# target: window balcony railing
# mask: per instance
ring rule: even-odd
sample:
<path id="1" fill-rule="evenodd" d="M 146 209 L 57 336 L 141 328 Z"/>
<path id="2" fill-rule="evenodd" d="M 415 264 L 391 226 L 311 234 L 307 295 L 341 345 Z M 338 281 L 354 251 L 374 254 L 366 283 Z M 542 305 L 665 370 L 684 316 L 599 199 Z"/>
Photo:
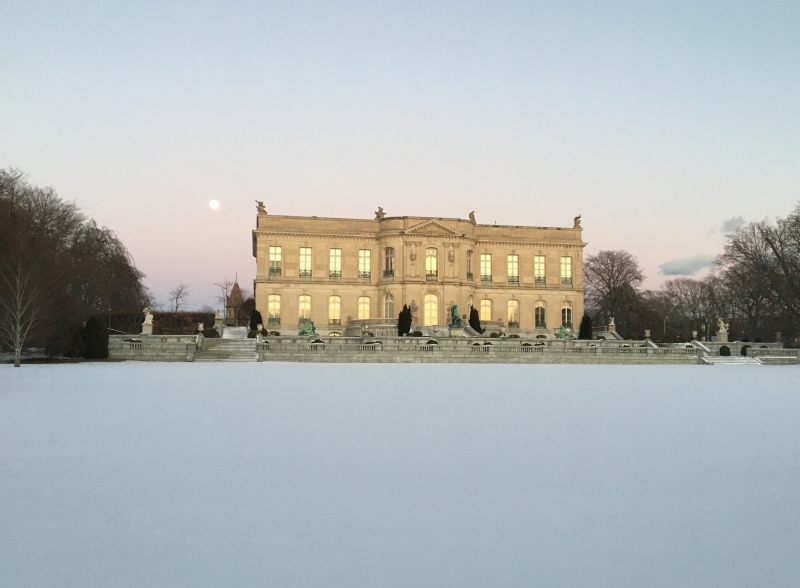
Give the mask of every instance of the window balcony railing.
<path id="1" fill-rule="evenodd" d="M 535 326 L 535 328 L 540 329 L 546 329 L 546 322 L 544 321 L 536 321 Z"/>
<path id="2" fill-rule="evenodd" d="M 508 323 L 508 327 L 513 329 L 517 329 L 520 328 L 520 322 L 518 321 L 509 321 Z"/>
<path id="3" fill-rule="evenodd" d="M 473 272 L 467 272 L 466 275 L 466 279 L 469 281 L 474 281 L 474 276 Z"/>
<path id="4" fill-rule="evenodd" d="M 535 286 L 540 287 L 545 287 L 546 285 L 546 278 L 542 276 L 539 276 L 535 277 Z"/>
<path id="5" fill-rule="evenodd" d="M 310 270 L 302 270 L 302 268 L 299 272 L 299 277 L 302 279 L 306 279 L 310 280 L 312 277 L 312 271 Z"/>
<path id="6" fill-rule="evenodd" d="M 572 277 L 563 277 L 562 276 L 561 281 L 562 286 L 567 286 L 571 287 L 573 285 L 573 281 Z"/>
<path id="7" fill-rule="evenodd" d="M 279 266 L 277 267 L 270 267 L 269 270 L 269 276 L 272 277 L 281 276 L 282 272 L 281 267 Z"/>
<path id="8" fill-rule="evenodd" d="M 509 285 L 515 286 L 519 286 L 519 276 L 510 276 L 509 275 L 508 280 Z"/>
<path id="9" fill-rule="evenodd" d="M 481 274 L 481 282 L 486 282 L 491 283 L 492 281 L 492 276 L 490 275 Z"/>
<path id="10" fill-rule="evenodd" d="M 426 281 L 437 281 L 438 279 L 438 271 L 434 272 L 426 272 Z"/>
<path id="11" fill-rule="evenodd" d="M 309 324 L 311 320 L 309 317 L 300 317 L 298 320 L 298 325 L 301 326 Z"/>
<path id="12" fill-rule="evenodd" d="M 334 281 L 340 281 L 342 277 L 342 272 L 340 271 L 329 271 L 329 280 Z"/>
<path id="13" fill-rule="evenodd" d="M 383 277 L 386 278 L 393 278 L 394 276 L 394 270 L 392 269 L 388 269 L 390 270 L 384 270 L 383 273 Z"/>
<path id="14" fill-rule="evenodd" d="M 572 323 L 568 321 L 564 321 L 563 323 L 562 321 L 562 326 L 566 329 L 572 329 L 573 327 Z"/>
<path id="15" fill-rule="evenodd" d="M 371 279 L 371 271 L 359 271 L 359 278 L 364 279 Z"/>
<path id="16" fill-rule="evenodd" d="M 267 324 L 270 325 L 275 325 L 279 326 L 281 323 L 281 317 L 279 316 L 269 316 L 268 319 Z"/>
<path id="17" fill-rule="evenodd" d="M 341 326 L 341 319 L 329 319 L 328 324 L 330 326 Z"/>

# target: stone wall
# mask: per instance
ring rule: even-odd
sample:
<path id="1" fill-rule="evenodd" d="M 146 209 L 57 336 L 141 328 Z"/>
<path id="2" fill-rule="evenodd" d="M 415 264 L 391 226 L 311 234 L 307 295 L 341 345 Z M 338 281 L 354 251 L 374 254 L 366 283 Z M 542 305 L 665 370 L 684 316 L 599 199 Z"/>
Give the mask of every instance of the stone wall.
<path id="1" fill-rule="evenodd" d="M 193 361 L 195 352 L 202 346 L 203 336 L 199 335 L 111 335 L 109 339 L 109 358 L 144 361 Z"/>

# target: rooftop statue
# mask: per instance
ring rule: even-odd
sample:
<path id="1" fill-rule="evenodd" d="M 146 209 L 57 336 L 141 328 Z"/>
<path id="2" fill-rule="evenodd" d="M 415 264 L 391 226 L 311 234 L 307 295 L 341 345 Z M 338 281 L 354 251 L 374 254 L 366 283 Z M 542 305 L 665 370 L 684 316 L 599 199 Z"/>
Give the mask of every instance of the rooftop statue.
<path id="1" fill-rule="evenodd" d="M 474 211 L 473 211 L 469 213 L 469 220 L 474 224 L 476 223 L 475 214 L 474 216 Z"/>
<path id="2" fill-rule="evenodd" d="M 257 213 L 260 214 L 267 214 L 267 212 L 265 208 L 264 203 L 261 201 L 256 200 L 257 206 Z"/>
<path id="3" fill-rule="evenodd" d="M 382 207 L 378 207 L 378 209 L 375 213 L 375 219 L 378 220 L 382 219 L 385 217 L 385 213 Z"/>
<path id="4" fill-rule="evenodd" d="M 309 321 L 301 326 L 298 331 L 298 336 L 318 336 L 315 330 L 315 326 L 313 321 L 309 320 Z"/>
<path id="5" fill-rule="evenodd" d="M 150 307 L 146 307 L 143 311 L 144 315 L 144 320 L 143 324 L 150 325 L 154 324 L 153 323 L 153 317 L 152 310 Z"/>
<path id="6" fill-rule="evenodd" d="M 581 216 L 583 215 L 579 215 L 575 217 L 574 218 L 574 223 L 573 228 L 576 229 L 582 228 L 581 225 Z"/>

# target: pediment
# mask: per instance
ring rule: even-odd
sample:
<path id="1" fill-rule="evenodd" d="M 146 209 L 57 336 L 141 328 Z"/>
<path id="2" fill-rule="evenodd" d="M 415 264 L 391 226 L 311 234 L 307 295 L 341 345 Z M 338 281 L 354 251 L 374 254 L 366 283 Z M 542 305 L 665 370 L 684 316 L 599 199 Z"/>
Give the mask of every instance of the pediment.
<path id="1" fill-rule="evenodd" d="M 429 220 L 410 228 L 406 232 L 407 234 L 430 235 L 459 235 L 458 232 L 437 221 Z"/>

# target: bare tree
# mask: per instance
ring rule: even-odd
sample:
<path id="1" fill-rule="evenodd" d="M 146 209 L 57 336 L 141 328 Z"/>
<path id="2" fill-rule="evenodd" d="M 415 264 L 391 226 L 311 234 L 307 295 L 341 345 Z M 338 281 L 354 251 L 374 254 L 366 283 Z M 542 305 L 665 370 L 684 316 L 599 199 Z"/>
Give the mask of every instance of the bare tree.
<path id="1" fill-rule="evenodd" d="M 25 267 L 21 260 L 12 264 L 5 264 L 0 270 L 0 285 L 3 291 L 0 297 L 0 307 L 2 311 L 0 326 L 0 336 L 12 347 L 14 354 L 14 367 L 20 367 L 22 350 L 31 330 L 42 318 L 41 298 L 40 291 L 35 282 L 33 271 Z"/>
<path id="2" fill-rule="evenodd" d="M 189 295 L 188 286 L 184 283 L 180 283 L 177 287 L 170 292 L 168 299 L 173 312 L 179 312 L 181 306 Z"/>
<path id="3" fill-rule="evenodd" d="M 230 292 L 234 284 L 234 282 L 226 278 L 219 282 L 214 284 L 219 290 L 219 294 L 215 298 L 223 307 L 223 317 L 227 317 L 227 305 Z"/>
<path id="4" fill-rule="evenodd" d="M 617 251 L 601 251 L 593 256 L 588 256 L 584 263 L 584 280 L 587 286 L 586 297 L 587 310 L 592 313 L 594 321 L 602 321 L 614 317 L 619 330 L 629 332 L 638 326 L 639 321 L 635 317 L 641 310 L 639 289 L 644 278 L 635 257 L 625 250 Z"/>

